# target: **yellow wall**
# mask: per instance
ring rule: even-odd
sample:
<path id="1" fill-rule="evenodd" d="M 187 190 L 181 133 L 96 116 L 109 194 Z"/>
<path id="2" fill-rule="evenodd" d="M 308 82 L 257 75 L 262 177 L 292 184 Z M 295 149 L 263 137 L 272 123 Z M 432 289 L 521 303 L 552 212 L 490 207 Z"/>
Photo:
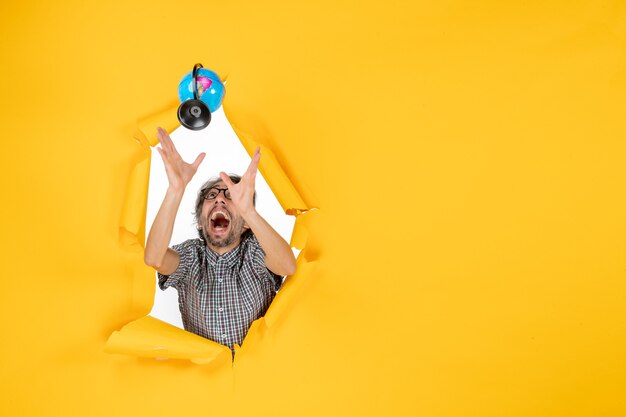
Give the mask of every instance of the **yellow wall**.
<path id="1" fill-rule="evenodd" d="M 0 114 L 2 130 L 2 319 L 0 416 L 228 415 L 233 416 L 358 415 L 481 416 L 625 416 L 626 286 L 625 108 L 626 86 L 626 7 L 621 1 L 499 1 L 285 2 L 270 0 L 211 2 L 6 2 L 0 3 Z M 126 250 L 118 242 L 118 227 L 130 170 L 141 156 L 132 138 L 137 119 L 175 105 L 177 82 L 197 61 L 229 78 L 225 106 L 253 130 L 265 129 L 264 144 L 271 148 L 309 207 L 319 207 L 307 253 L 318 265 L 281 322 L 231 368 L 227 361 L 200 366 L 183 360 L 159 361 L 104 353 L 103 346 L 111 332 L 147 313 L 151 281 L 138 290 L 134 277 L 145 274 L 140 253 Z"/>

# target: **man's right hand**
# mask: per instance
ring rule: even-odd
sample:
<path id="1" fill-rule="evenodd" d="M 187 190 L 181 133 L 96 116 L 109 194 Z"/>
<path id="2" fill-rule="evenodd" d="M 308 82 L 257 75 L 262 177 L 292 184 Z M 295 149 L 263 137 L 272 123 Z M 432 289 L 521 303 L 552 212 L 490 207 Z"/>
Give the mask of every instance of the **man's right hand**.
<path id="1" fill-rule="evenodd" d="M 180 259 L 178 254 L 168 246 L 171 239 L 176 216 L 185 188 L 197 171 L 198 167 L 205 157 L 205 153 L 201 153 L 191 165 L 183 161 L 167 132 L 159 126 L 157 135 L 162 147 L 156 147 L 163 160 L 169 183 L 169 187 L 149 232 L 144 253 L 144 260 L 146 264 L 153 267 L 159 272 L 165 275 L 169 275 L 177 269 Z"/>
<path id="2" fill-rule="evenodd" d="M 195 174 L 199 166 L 203 160 L 206 154 L 204 152 L 199 154 L 193 163 L 186 163 L 181 157 L 175 147 L 172 140 L 167 132 L 162 127 L 157 127 L 157 134 L 161 147 L 156 148 L 163 160 L 170 187 L 176 190 L 184 190 Z"/>

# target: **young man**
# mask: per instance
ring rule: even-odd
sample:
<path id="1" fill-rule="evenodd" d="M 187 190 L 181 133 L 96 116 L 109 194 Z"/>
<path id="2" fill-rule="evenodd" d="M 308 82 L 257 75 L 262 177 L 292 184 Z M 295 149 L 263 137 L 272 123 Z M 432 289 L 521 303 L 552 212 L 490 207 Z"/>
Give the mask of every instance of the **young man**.
<path id="1" fill-rule="evenodd" d="M 160 288 L 174 287 L 178 290 L 180 311 L 185 329 L 234 349 L 234 344 L 241 344 L 252 322 L 264 314 L 282 282 L 282 276 L 295 273 L 295 258 L 287 242 L 256 212 L 254 204 L 256 174 L 261 152 L 257 149 L 248 168 L 242 177 L 229 176 L 222 172 L 217 179 L 206 182 L 198 193 L 195 215 L 200 238 L 188 240 L 169 249 L 175 218 L 185 189 L 206 155 L 202 152 L 191 165 L 183 161 L 166 131 L 158 127 L 158 136 L 161 146 L 157 149 L 163 159 L 169 183 L 167 191 L 149 234 L 145 250 L 145 263 L 157 269 Z"/>

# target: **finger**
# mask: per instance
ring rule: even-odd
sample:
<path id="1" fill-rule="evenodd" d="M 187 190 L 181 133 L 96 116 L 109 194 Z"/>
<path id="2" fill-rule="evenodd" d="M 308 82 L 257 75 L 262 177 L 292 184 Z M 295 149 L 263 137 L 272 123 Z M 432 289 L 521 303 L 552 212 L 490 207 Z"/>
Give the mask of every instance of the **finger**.
<path id="1" fill-rule="evenodd" d="M 229 189 L 235 185 L 230 178 L 225 172 L 220 172 L 220 174 L 219 175 L 222 180 L 227 186 Z"/>
<path id="2" fill-rule="evenodd" d="M 166 144 L 166 139 L 164 139 L 165 133 L 164 135 L 164 131 L 161 127 L 157 127 L 157 137 L 161 146 L 165 146 Z"/>
<path id="3" fill-rule="evenodd" d="M 159 152 L 161 156 L 164 160 L 169 160 L 170 156 L 170 154 L 167 149 L 162 146 L 162 143 L 161 146 L 156 147 L 156 148 Z"/>
<path id="4" fill-rule="evenodd" d="M 157 148 L 159 151 L 163 160 L 164 166 L 168 180 L 170 181 L 170 185 L 172 183 L 172 179 L 177 177 L 175 176 L 177 176 L 172 167 L 171 162 L 166 158 L 168 157 L 164 156 L 165 151 L 159 148 Z"/>
<path id="5" fill-rule="evenodd" d="M 194 170 L 197 170 L 199 166 L 202 162 L 204 159 L 206 155 L 206 153 L 202 152 L 204 153 L 200 153 L 192 164 Z"/>
<path id="6" fill-rule="evenodd" d="M 165 167 L 166 171 L 168 171 L 171 163 L 169 160 L 169 159 L 165 150 L 159 147 L 156 148 L 160 155 Z"/>
<path id="7" fill-rule="evenodd" d="M 244 174 L 244 176 L 254 179 L 256 175 L 257 170 L 260 159 L 260 147 L 257 147 L 253 156 L 251 162 L 246 171 Z"/>
<path id="8" fill-rule="evenodd" d="M 172 160 L 171 154 L 167 149 L 160 147 L 156 148 L 160 155 L 165 165 L 170 165 L 174 162 Z"/>
<path id="9" fill-rule="evenodd" d="M 165 129 L 158 127 L 157 130 L 157 137 L 159 138 L 159 142 L 161 143 L 163 147 L 169 150 L 175 150 L 172 139 L 171 138 Z"/>

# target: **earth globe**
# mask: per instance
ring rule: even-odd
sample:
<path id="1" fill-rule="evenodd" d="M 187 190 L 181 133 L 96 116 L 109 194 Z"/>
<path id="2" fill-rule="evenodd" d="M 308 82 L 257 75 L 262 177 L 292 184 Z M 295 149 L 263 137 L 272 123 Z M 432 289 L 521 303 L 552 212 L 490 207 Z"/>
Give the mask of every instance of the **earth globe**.
<path id="1" fill-rule="evenodd" d="M 225 93 L 225 89 L 224 85 L 217 74 L 213 71 L 205 68 L 197 68 L 196 81 L 198 97 L 197 98 L 208 106 L 210 112 L 215 112 L 221 105 Z M 193 71 L 189 71 L 181 80 L 178 87 L 178 93 L 180 101 L 184 102 L 188 100 L 194 100 L 193 77 Z"/>

